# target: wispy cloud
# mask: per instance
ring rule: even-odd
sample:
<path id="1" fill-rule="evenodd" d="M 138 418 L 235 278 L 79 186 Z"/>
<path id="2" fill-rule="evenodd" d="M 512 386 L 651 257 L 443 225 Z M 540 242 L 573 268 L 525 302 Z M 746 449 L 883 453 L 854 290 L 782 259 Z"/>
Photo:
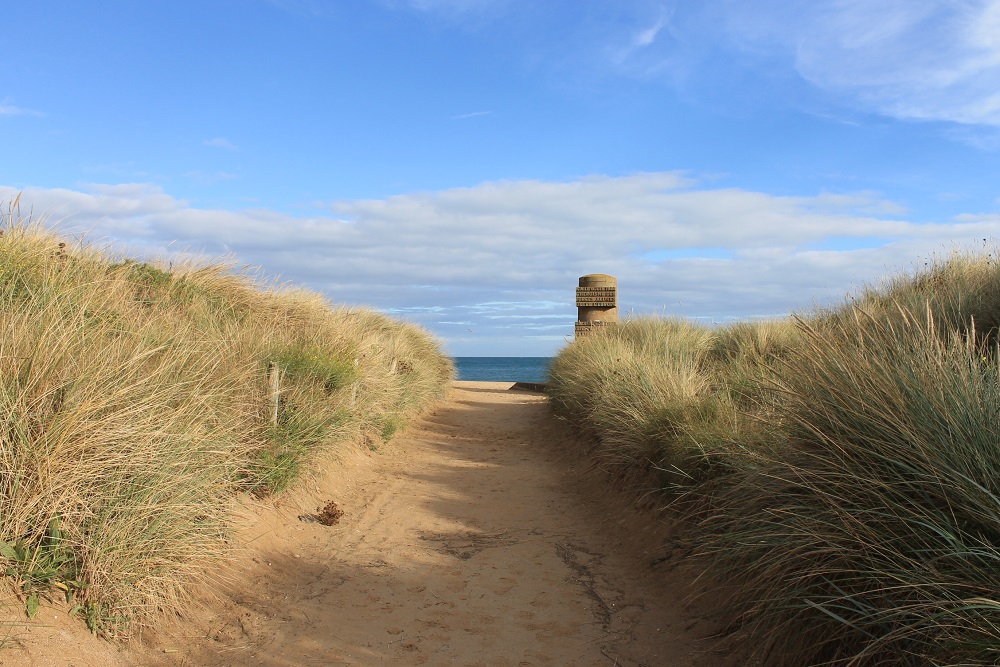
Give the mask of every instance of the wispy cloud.
<path id="1" fill-rule="evenodd" d="M 855 95 L 860 102 L 884 114 L 904 118 L 951 121 L 965 123 L 1000 125 L 1000 14 L 1000 2 L 993 0 L 953 3 L 906 0 L 880 3 L 856 2 L 825 2 L 798 35 L 795 57 L 796 68 L 805 79 L 822 88 Z"/>
<path id="2" fill-rule="evenodd" d="M 0 103 L 0 116 L 23 116 L 42 117 L 46 115 L 42 112 L 21 107 L 4 102 L 5 103 Z"/>
<path id="3" fill-rule="evenodd" d="M 498 181 L 472 187 L 400 195 L 382 199 L 332 202 L 326 215 L 297 217 L 271 210 L 220 211 L 195 208 L 150 184 L 92 185 L 75 189 L 25 189 L 21 200 L 69 228 L 87 230 L 91 239 L 116 238 L 147 254 L 166 254 L 173 245 L 214 256 L 233 253 L 238 262 L 262 266 L 269 273 L 324 291 L 335 301 L 366 304 L 404 315 L 433 329 L 460 350 L 492 336 L 511 345 L 539 327 L 557 327 L 564 319 L 566 334 L 572 334 L 573 292 L 578 276 L 598 272 L 619 276 L 622 309 L 640 312 L 669 312 L 715 320 L 782 313 L 841 297 L 848 289 L 960 243 L 981 243 L 983 238 L 1000 238 L 1000 215 L 978 214 L 932 224 L 907 222 L 899 205 L 870 192 L 788 197 L 733 188 L 709 188 L 681 173 L 659 172 L 620 177 L 597 176 L 568 182 Z M 0 199 L 14 196 L 13 188 L 0 188 Z M 545 345 L 556 345 L 560 336 L 552 334 Z"/>
<path id="4" fill-rule="evenodd" d="M 635 33 L 632 42 L 634 47 L 639 48 L 647 47 L 654 43 L 660 33 L 667 24 L 667 12 L 661 8 L 660 15 L 653 25 L 642 29 Z"/>
<path id="5" fill-rule="evenodd" d="M 600 47 L 600 51 L 604 53 L 618 74 L 646 76 L 650 71 L 655 72 L 663 66 L 664 59 L 668 60 L 674 57 L 674 44 L 657 44 L 663 32 L 669 29 L 673 13 L 664 2 L 656 2 L 651 5 L 647 3 L 622 12 L 623 16 L 608 17 L 598 23 L 598 27 L 589 30 Z"/>
<path id="6" fill-rule="evenodd" d="M 490 111 L 477 111 L 451 116 L 452 120 L 461 120 L 478 117 L 490 115 L 494 112 Z"/>
<path id="7" fill-rule="evenodd" d="M 1000 127 L 1000 0 L 883 0 L 877 3 L 864 0 L 762 0 L 750 3 L 737 0 L 702 0 L 694 4 L 654 0 L 581 7 L 528 8 L 500 0 L 383 0 L 391 5 L 431 15 L 460 18 L 459 25 L 491 29 L 476 16 L 532 17 L 528 28 L 512 33 L 512 50 L 521 49 L 532 63 L 546 62 L 574 81 L 584 76 L 603 78 L 609 73 L 645 79 L 659 78 L 678 86 L 713 88 L 719 82 L 730 82 L 738 71 L 742 81 L 755 72 L 764 81 L 794 79 L 821 93 L 824 102 L 900 119 L 942 121 L 970 125 Z M 541 32 L 559 23 L 559 36 Z M 538 33 L 532 33 L 531 22 L 538 24 Z"/>
<path id="8" fill-rule="evenodd" d="M 204 141 L 203 144 L 210 147 L 223 149 L 238 152 L 241 148 L 226 138 L 222 137 L 215 137 Z"/>
<path id="9" fill-rule="evenodd" d="M 705 0 L 694 5 L 675 5 L 668 15 L 664 9 L 654 22 L 638 13 L 630 19 L 633 25 L 625 43 L 614 22 L 609 22 L 605 42 L 620 45 L 609 48 L 610 60 L 623 74 L 647 77 L 652 73 L 681 85 L 700 85 L 703 80 L 726 79 L 717 70 L 738 60 L 741 72 L 756 72 L 763 78 L 792 74 L 846 106 L 899 119 L 945 121 L 964 124 L 1000 126 L 1000 0 L 970 0 L 966 2 L 941 2 L 937 0 L 886 0 L 878 3 L 861 0 L 816 0 L 806 3 L 789 0 L 767 0 L 751 3 L 728 0 Z M 667 29 L 672 39 L 661 39 Z"/>
<path id="10" fill-rule="evenodd" d="M 819 91 L 830 94 L 842 104 L 899 119 L 944 121 L 977 125 L 1000 126 L 1000 0 L 971 0 L 964 2 L 942 2 L 938 0 L 886 0 L 878 3 L 861 0 L 815 0 L 808 3 L 780 0 L 745 3 L 732 0 L 707 0 L 670 27 L 679 35 L 678 48 L 695 55 L 686 62 L 696 72 L 688 79 L 697 80 L 697 72 L 711 68 L 712 56 L 728 53 L 740 59 L 741 69 L 775 75 L 782 66 Z M 662 57 L 677 60 L 677 53 L 663 53 Z"/>

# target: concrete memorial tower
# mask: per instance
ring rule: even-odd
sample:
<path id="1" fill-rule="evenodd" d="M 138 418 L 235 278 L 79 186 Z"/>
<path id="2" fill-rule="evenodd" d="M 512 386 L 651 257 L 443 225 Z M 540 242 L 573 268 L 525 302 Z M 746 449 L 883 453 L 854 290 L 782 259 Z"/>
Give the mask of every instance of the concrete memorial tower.
<path id="1" fill-rule="evenodd" d="M 575 336 L 579 338 L 586 335 L 598 327 L 616 324 L 618 320 L 617 293 L 617 278 L 604 274 L 590 274 L 580 278 L 578 287 L 576 291 L 576 304 L 578 308 L 578 320 L 575 326 Z"/>

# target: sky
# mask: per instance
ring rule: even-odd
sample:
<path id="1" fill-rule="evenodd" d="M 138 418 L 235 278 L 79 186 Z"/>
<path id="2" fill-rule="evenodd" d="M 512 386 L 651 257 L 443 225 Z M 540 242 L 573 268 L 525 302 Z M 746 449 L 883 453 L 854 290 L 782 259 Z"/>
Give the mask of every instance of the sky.
<path id="1" fill-rule="evenodd" d="M 808 311 L 960 248 L 993 248 L 1000 236 L 1000 0 L 232 0 L 37 0 L 8 4 L 0 39 L 0 199 L 5 208 L 20 194 L 21 209 L 63 233 L 134 255 L 168 261 L 180 256 L 225 260 L 325 294 L 333 303 L 368 306 L 426 327 L 456 356 L 550 356 L 572 340 L 577 280 L 588 273 L 616 275 L 622 316 L 677 315 L 711 324 Z"/>

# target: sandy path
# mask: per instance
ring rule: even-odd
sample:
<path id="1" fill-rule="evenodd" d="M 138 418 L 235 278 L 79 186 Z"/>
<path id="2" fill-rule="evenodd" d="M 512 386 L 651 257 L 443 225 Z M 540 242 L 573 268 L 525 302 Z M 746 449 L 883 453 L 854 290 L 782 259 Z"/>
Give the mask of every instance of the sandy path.
<path id="1" fill-rule="evenodd" d="M 252 549 L 231 565 L 231 590 L 202 614 L 146 638 L 144 644 L 116 657 L 123 664 L 186 665 L 561 665 L 680 666 L 717 664 L 697 637 L 710 627 L 682 605 L 677 572 L 652 562 L 665 554 L 663 546 L 647 551 L 640 545 L 661 545 L 655 524 L 607 489 L 601 476 L 588 468 L 565 424 L 550 416 L 542 394 L 507 390 L 509 383 L 456 383 L 449 401 L 395 442 L 373 453 L 357 453 L 334 465 L 313 494 L 268 513 L 249 529 Z M 302 521 L 296 515 L 331 498 L 346 512 L 338 525 L 330 527 Z"/>

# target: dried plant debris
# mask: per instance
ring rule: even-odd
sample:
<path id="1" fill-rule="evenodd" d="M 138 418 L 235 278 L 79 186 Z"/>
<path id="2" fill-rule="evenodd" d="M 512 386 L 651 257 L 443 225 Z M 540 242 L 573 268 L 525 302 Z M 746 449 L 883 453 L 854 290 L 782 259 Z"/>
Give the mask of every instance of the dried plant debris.
<path id="1" fill-rule="evenodd" d="M 325 526 L 330 526 L 337 525 L 344 512 L 339 508 L 335 502 L 331 500 L 326 503 L 323 507 L 317 509 L 316 514 L 305 514 L 298 517 L 301 521 L 309 523 L 318 523 Z"/>

